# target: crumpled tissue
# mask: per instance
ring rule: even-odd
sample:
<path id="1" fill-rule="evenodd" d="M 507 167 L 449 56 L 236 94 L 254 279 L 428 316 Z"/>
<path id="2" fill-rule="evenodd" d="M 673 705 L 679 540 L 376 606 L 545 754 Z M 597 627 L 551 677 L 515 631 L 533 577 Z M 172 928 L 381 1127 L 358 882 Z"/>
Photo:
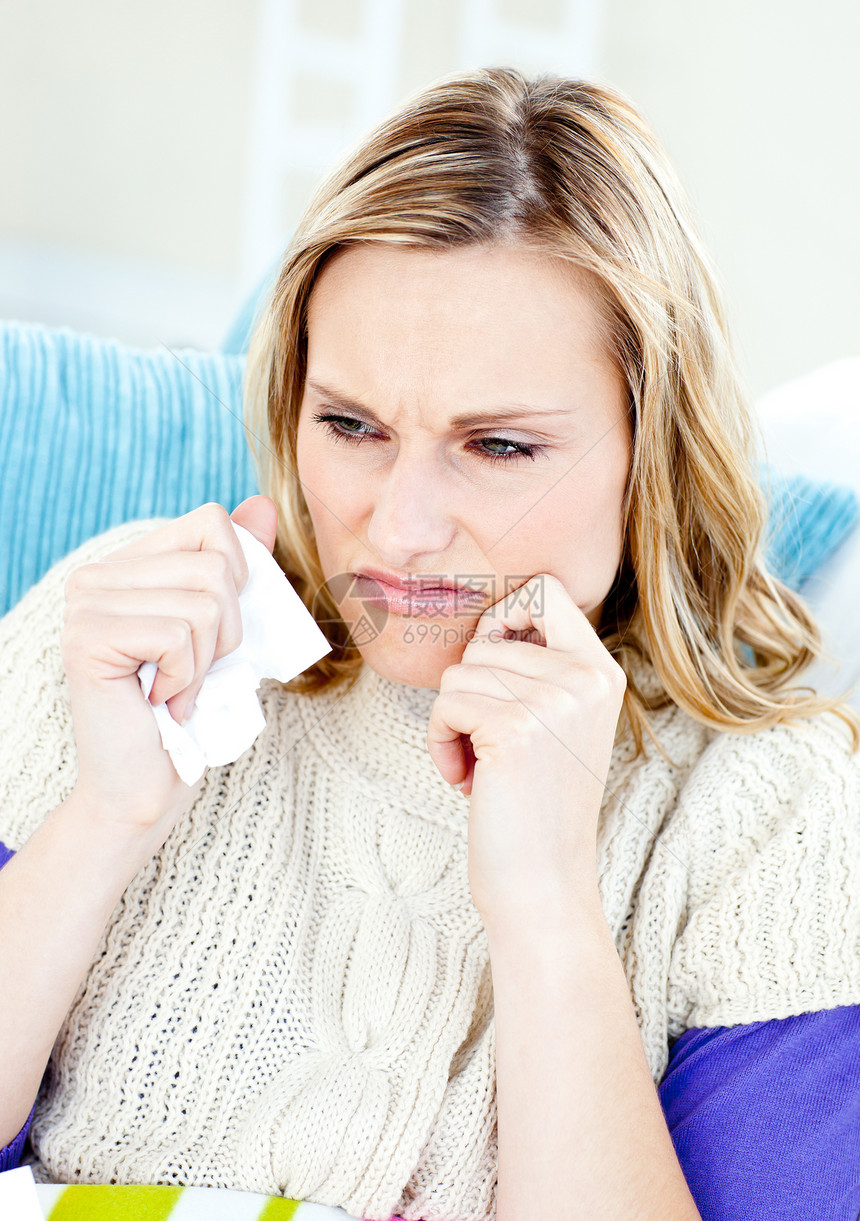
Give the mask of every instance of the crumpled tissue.
<path id="1" fill-rule="evenodd" d="M 249 578 L 238 596 L 244 638 L 236 649 L 214 661 L 203 680 L 191 714 L 183 727 L 174 720 L 164 702 L 152 707 L 163 745 L 168 752 L 181 780 L 190 787 L 202 776 L 207 767 L 234 762 L 254 743 L 266 724 L 256 692 L 263 677 L 272 677 L 284 682 L 294 678 L 331 651 L 331 646 L 270 552 L 248 530 L 232 522 L 249 567 Z M 157 671 L 157 663 L 148 660 L 139 667 L 138 676 L 144 696 L 148 699 Z"/>
<path id="2" fill-rule="evenodd" d="M 44 1221 L 45 1215 L 40 1203 L 32 1170 L 29 1164 L 0 1173 L 0 1216 L 16 1221 Z"/>

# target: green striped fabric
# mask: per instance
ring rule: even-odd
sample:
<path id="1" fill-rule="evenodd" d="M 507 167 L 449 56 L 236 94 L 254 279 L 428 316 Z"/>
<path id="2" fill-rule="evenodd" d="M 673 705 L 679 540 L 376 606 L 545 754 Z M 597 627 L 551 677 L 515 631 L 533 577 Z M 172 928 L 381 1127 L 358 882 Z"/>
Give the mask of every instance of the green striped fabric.
<path id="1" fill-rule="evenodd" d="M 349 1221 L 349 1215 L 340 1209 L 312 1203 L 300 1202 L 280 1197 L 219 1188 L 112 1185 L 60 1185 L 36 1184 L 35 1189 L 46 1221 Z"/>

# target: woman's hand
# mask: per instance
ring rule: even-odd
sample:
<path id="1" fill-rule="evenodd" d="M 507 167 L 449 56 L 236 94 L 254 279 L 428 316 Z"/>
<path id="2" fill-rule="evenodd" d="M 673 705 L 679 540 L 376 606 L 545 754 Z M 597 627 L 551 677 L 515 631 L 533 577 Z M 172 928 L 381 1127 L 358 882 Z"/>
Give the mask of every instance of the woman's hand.
<path id="1" fill-rule="evenodd" d="M 469 820 L 469 879 L 474 902 L 485 920 L 552 905 L 558 897 L 568 898 L 581 881 L 596 881 L 596 840 L 597 824 L 627 678 L 598 638 L 592 626 L 557 578 L 541 573 L 483 612 L 459 663 L 445 669 L 428 724 L 428 749 L 442 776 L 452 784 L 464 781 L 463 794 L 471 797 Z M 505 633 L 528 634 L 544 643 L 512 638 Z"/>
<path id="2" fill-rule="evenodd" d="M 247 564 L 232 522 L 245 526 L 272 551 L 278 514 L 270 498 L 257 496 L 245 500 L 231 515 L 219 504 L 206 504 L 99 560 L 74 570 L 66 581 L 62 656 L 67 675 L 79 770 L 74 792 L 75 802 L 112 828 L 135 835 L 158 830 L 162 844 L 172 826 L 199 791 L 201 781 L 190 787 L 181 782 L 163 745 L 150 704 L 144 696 L 136 673 L 143 661 L 155 661 L 158 667 L 149 698 L 153 706 L 165 700 L 172 716 L 180 723 L 213 661 L 237 648 L 243 638 L 238 596 L 248 577 Z"/>

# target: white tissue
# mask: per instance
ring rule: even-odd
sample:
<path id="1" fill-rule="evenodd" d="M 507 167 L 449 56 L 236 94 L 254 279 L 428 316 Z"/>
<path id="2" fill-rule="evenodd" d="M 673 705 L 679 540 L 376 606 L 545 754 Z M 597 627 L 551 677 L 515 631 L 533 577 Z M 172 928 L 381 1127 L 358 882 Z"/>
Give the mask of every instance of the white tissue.
<path id="1" fill-rule="evenodd" d="M 304 671 L 332 650 L 330 644 L 270 553 L 247 529 L 232 523 L 249 566 L 249 578 L 238 596 L 243 632 L 242 642 L 236 649 L 213 662 L 202 683 L 191 714 L 184 727 L 176 723 L 164 702 L 152 707 L 162 740 L 181 780 L 189 786 L 197 782 L 207 767 L 234 762 L 252 745 L 266 724 L 256 692 L 264 676 L 286 682 Z M 157 671 L 157 663 L 148 660 L 139 667 L 138 676 L 143 693 L 148 699 Z"/>
<path id="2" fill-rule="evenodd" d="M 0 1217 L 7 1218 L 12 1221 L 44 1221 L 45 1215 L 40 1203 L 32 1170 L 28 1164 L 3 1172 L 0 1176 Z"/>

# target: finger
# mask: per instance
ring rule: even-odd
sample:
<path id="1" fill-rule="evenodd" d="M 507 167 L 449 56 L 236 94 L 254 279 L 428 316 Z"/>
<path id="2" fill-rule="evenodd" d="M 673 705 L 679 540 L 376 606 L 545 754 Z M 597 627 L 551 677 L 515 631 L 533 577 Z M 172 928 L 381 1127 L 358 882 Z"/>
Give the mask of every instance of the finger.
<path id="1" fill-rule="evenodd" d="M 259 494 L 247 498 L 236 507 L 230 516 L 231 520 L 249 530 L 267 549 L 271 554 L 276 539 L 277 529 L 277 507 L 271 498 Z"/>
<path id="2" fill-rule="evenodd" d="M 506 639 L 508 633 L 533 631 L 549 648 L 569 652 L 587 645 L 595 634 L 586 617 L 557 578 L 547 573 L 540 573 L 496 603 L 486 609 L 478 619 L 473 640 L 485 637 L 498 641 Z"/>
<path id="3" fill-rule="evenodd" d="M 471 638 L 464 650 L 459 665 L 470 665 L 483 666 L 526 676 L 540 680 L 561 682 L 572 654 L 545 647 L 536 647 L 535 643 L 515 639 L 497 640 L 490 633 Z M 443 672 L 442 680 L 449 671 L 457 669 L 456 663 Z"/>
<path id="4" fill-rule="evenodd" d="M 493 724 L 506 703 L 497 696 L 456 690 L 449 693 L 443 698 L 441 692 L 433 706 L 428 724 L 427 743 L 429 753 L 441 775 L 449 784 L 456 785 L 470 776 L 470 760 L 464 740 Z M 473 759 L 478 756 L 478 748 L 472 743 Z"/>
<path id="5" fill-rule="evenodd" d="M 219 504 L 213 502 L 201 506 L 164 526 L 105 556 L 103 560 L 118 560 L 173 551 L 197 551 L 220 550 L 227 556 L 236 589 L 240 592 L 247 581 L 249 573 L 243 550 L 226 509 Z"/>
<path id="6" fill-rule="evenodd" d="M 62 641 L 63 660 L 70 677 L 98 683 L 115 683 L 118 679 L 134 675 L 145 660 L 155 662 L 163 689 L 179 694 L 194 680 L 195 666 L 192 629 L 185 619 L 153 615 L 119 617 L 99 614 L 71 619 L 64 630 Z"/>
<path id="7" fill-rule="evenodd" d="M 171 588 L 212 592 L 224 601 L 234 600 L 238 603 L 238 596 L 229 559 L 223 551 L 211 549 L 203 552 L 185 551 L 180 550 L 119 559 L 106 558 L 80 566 L 70 574 L 65 587 L 66 597 L 88 590 L 117 589 Z"/>
<path id="8" fill-rule="evenodd" d="M 428 728 L 428 750 L 442 776 L 453 785 L 462 786 L 463 795 L 470 796 L 476 759 L 470 733 L 458 729 L 446 716 L 452 706 L 449 696 L 481 696 L 503 703 L 516 699 L 510 687 L 518 679 L 522 682 L 524 677 L 509 670 L 504 672 L 504 679 L 500 679 L 495 668 L 470 664 L 464 662 L 448 668 L 442 675 L 440 697 L 442 703 L 432 737 Z M 456 724 L 465 723 L 461 718 Z M 509 644 L 500 647 L 508 648 Z"/>
<path id="9" fill-rule="evenodd" d="M 153 707 L 164 702 L 174 719 L 181 725 L 201 687 L 213 660 L 211 630 L 202 628 L 186 619 L 170 619 L 174 623 L 185 623 L 190 630 L 190 649 L 192 656 L 192 671 L 190 679 L 186 677 L 186 657 L 182 658 L 183 668 L 181 674 L 177 674 L 177 665 L 172 651 L 167 651 L 162 659 L 147 658 L 157 662 L 156 674 L 148 698 Z"/>
<path id="10" fill-rule="evenodd" d="M 467 692 L 491 696 L 501 699 L 528 701 L 540 695 L 540 689 L 551 684 L 536 674 L 524 674 L 519 670 L 498 666 L 479 664 L 465 661 L 444 670 L 440 683 L 440 695 L 456 692 Z M 507 650 L 514 642 L 508 642 L 499 646 L 499 650 Z"/>
<path id="11" fill-rule="evenodd" d="M 167 589 L 145 590 L 112 590 L 78 594 L 68 606 L 67 622 L 71 616 L 107 615 L 123 620 L 144 614 L 186 621 L 191 628 L 195 662 L 195 678 L 192 689 L 188 693 L 188 701 L 195 697 L 212 662 L 231 653 L 242 641 L 242 626 L 237 603 L 225 611 L 218 598 L 210 592 Z M 172 690 L 165 694 L 157 673 L 150 699 L 155 705 L 177 693 Z"/>
<path id="12" fill-rule="evenodd" d="M 65 585 L 66 616 L 73 605 L 87 607 L 97 611 L 107 609 L 116 614 L 127 614 L 139 609 L 147 613 L 183 615 L 183 606 L 193 607 L 195 602 L 169 601 L 171 592 L 197 591 L 217 600 L 220 606 L 218 633 L 214 656 L 216 660 L 241 644 L 243 629 L 238 595 L 226 556 L 220 550 L 202 553 L 178 552 L 120 560 L 104 560 L 82 566 L 71 573 Z M 157 591 L 165 597 L 143 601 L 145 591 Z M 131 597 L 104 601 L 112 594 L 127 592 Z"/>
<path id="13" fill-rule="evenodd" d="M 449 696 L 472 696 L 493 698 L 496 702 L 494 711 L 501 712 L 499 705 L 516 704 L 516 737 L 519 745 L 524 745 L 523 732 L 528 732 L 530 742 L 534 733 L 551 732 L 539 709 L 549 696 L 557 694 L 559 687 L 554 675 L 534 676 L 501 667 L 477 665 L 464 662 L 449 668 L 443 673 L 439 699 L 443 702 L 438 714 L 447 720 L 450 706 Z M 469 757 L 474 764 L 475 756 L 471 738 L 461 731 L 460 744 L 465 762 L 467 784 L 463 790 L 466 796 L 470 794 L 473 767 L 469 767 Z M 437 766 L 447 767 L 450 762 L 453 777 L 458 756 L 455 746 L 440 750 Z M 479 753 L 489 726 L 480 725 L 484 735 L 477 738 Z M 511 641 L 498 646 L 501 650 L 508 650 L 513 646 Z M 545 655 L 545 651 L 531 648 L 539 656 Z"/>

